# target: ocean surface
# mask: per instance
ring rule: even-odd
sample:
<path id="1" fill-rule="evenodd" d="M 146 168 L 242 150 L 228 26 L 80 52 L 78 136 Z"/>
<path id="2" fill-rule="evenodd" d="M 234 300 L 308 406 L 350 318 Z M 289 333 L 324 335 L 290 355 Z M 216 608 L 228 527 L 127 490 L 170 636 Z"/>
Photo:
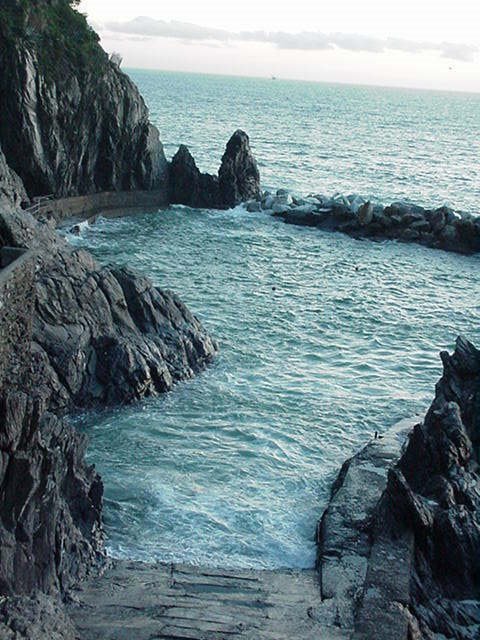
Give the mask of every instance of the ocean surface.
<path id="1" fill-rule="evenodd" d="M 178 385 L 172 393 L 128 407 L 82 416 L 77 422 L 90 436 L 89 458 L 104 476 L 106 496 L 105 517 L 109 550 L 114 556 L 247 567 L 311 567 L 315 557 L 314 532 L 340 464 L 379 431 L 383 431 L 400 419 L 426 410 L 441 370 L 438 351 L 452 348 L 459 332 L 480 344 L 480 259 L 391 242 L 377 243 L 285 224 L 263 214 L 250 214 L 239 208 L 226 212 L 198 211 L 173 206 L 166 211 L 99 221 L 70 242 L 89 248 L 101 262 L 128 264 L 152 278 L 160 287 L 176 290 L 219 342 L 221 351 L 215 362 L 198 378 Z M 424 205 L 450 204 L 475 213 L 479 196 L 480 96 L 138 71 L 133 75 L 146 99 L 170 157 L 180 142 L 188 143 L 202 170 L 215 171 L 228 136 L 239 126 L 250 134 L 266 187 L 289 187 L 298 193 L 361 193 L 384 202 L 405 198 Z"/>

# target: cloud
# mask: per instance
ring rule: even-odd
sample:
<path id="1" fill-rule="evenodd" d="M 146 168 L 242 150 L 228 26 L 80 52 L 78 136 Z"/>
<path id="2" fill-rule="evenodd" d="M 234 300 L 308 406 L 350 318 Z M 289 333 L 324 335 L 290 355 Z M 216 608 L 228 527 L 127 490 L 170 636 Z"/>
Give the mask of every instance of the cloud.
<path id="1" fill-rule="evenodd" d="M 390 50 L 416 54 L 426 51 L 437 51 L 442 57 L 465 62 L 473 62 L 479 50 L 477 47 L 466 44 L 444 42 L 440 43 L 424 42 L 392 37 L 380 38 L 359 34 L 337 33 L 325 33 L 317 31 L 305 31 L 297 33 L 257 31 L 234 32 L 177 21 L 165 21 L 143 16 L 124 22 L 106 22 L 103 28 L 109 31 L 134 36 L 172 38 L 181 40 L 186 43 L 213 42 L 225 44 L 234 41 L 267 43 L 286 50 L 322 51 L 336 48 L 349 51 L 380 53 Z"/>

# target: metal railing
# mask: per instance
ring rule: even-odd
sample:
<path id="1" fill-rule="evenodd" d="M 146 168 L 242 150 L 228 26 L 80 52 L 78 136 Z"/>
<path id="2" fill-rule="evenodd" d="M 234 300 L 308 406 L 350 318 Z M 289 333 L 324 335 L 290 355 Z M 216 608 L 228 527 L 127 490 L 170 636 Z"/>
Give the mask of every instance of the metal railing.
<path id="1" fill-rule="evenodd" d="M 24 210 L 29 213 L 35 217 L 39 215 L 42 211 L 48 208 L 48 203 L 54 199 L 54 194 L 48 194 L 50 195 L 38 196 L 31 199 L 33 204 L 29 207 Z"/>

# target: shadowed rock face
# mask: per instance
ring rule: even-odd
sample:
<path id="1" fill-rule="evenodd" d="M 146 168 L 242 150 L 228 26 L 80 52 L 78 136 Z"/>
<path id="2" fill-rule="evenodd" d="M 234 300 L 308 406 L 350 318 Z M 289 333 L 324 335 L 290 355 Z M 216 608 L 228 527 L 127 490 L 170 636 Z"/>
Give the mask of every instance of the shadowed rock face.
<path id="1" fill-rule="evenodd" d="M 389 516 L 389 524 L 393 532 L 406 529 L 412 532 L 414 537 L 414 561 L 411 585 L 411 607 L 416 619 L 412 638 L 434 638 L 436 633 L 442 633 L 448 637 L 471 639 L 478 638 L 480 619 L 480 495 L 479 453 L 480 433 L 480 352 L 468 341 L 459 337 L 454 355 L 442 354 L 444 373 L 436 388 L 436 397 L 423 423 L 416 426 L 410 438 L 408 446 L 397 467 L 391 471 L 382 512 Z"/>
<path id="2" fill-rule="evenodd" d="M 28 197 L 25 191 L 23 183 L 19 177 L 8 165 L 4 154 L 0 145 L 0 208 L 3 210 L 9 210 L 21 206 L 22 202 L 28 202 Z"/>
<path id="3" fill-rule="evenodd" d="M 0 215 L 0 230 L 14 246 L 38 246 L 38 265 L 35 278 L 36 302 L 33 320 L 32 345 L 36 391 L 44 400 L 51 411 L 63 413 L 69 409 L 121 404 L 170 390 L 175 382 L 192 377 L 212 359 L 218 348 L 198 320 L 173 292 L 160 290 L 147 279 L 126 268 L 102 267 L 85 250 L 74 250 L 46 225 L 36 223 L 26 213 Z"/>
<path id="4" fill-rule="evenodd" d="M 185 145 L 181 145 L 172 160 L 170 167 L 170 202 L 176 204 L 183 204 L 191 207 L 208 208 L 217 208 L 219 205 L 219 191 L 218 178 L 207 173 L 201 173 L 197 166 L 193 157 L 188 149 Z"/>
<path id="5" fill-rule="evenodd" d="M 459 337 L 454 354 L 441 353 L 445 372 L 436 387 L 435 398 L 423 422 L 415 425 L 403 447 L 395 439 L 395 430 L 379 440 L 374 440 L 344 465 L 333 490 L 332 498 L 319 527 L 319 566 L 323 598 L 336 608 L 339 627 L 351 629 L 353 640 L 432 640 L 439 637 L 477 640 L 480 626 L 480 479 L 478 462 L 480 433 L 480 352 L 465 339 Z"/>
<path id="6" fill-rule="evenodd" d="M 219 172 L 219 199 L 223 206 L 232 207 L 249 200 L 261 198 L 260 183 L 260 176 L 256 161 L 251 152 L 248 135 L 241 130 L 237 130 L 227 144 Z"/>
<path id="7" fill-rule="evenodd" d="M 103 485 L 94 468 L 86 465 L 84 458 L 86 439 L 55 416 L 44 412 L 44 404 L 21 392 L 2 390 L 0 397 L 0 537 L 0 594 L 30 594 L 39 589 L 46 593 L 63 592 L 73 584 L 87 576 L 103 555 L 103 536 L 101 521 Z"/>
<path id="8" fill-rule="evenodd" d="M 0 17 L 0 114 L 0 141 L 8 164 L 20 177 L 29 196 L 52 194 L 63 196 L 113 190 L 155 189 L 167 191 L 168 169 L 158 132 L 149 122 L 147 108 L 135 85 L 116 65 L 110 62 L 83 17 L 71 8 L 66 0 L 37 0 L 28 4 L 17 0 L 4 0 L 5 7 Z"/>
<path id="9" fill-rule="evenodd" d="M 170 202 L 176 204 L 182 204 L 192 207 L 223 209 L 233 207 L 248 200 L 261 198 L 260 177 L 256 161 L 251 151 L 248 136 L 245 132 L 238 130 L 233 135 L 227 144 L 220 167 L 218 177 L 205 173 L 201 173 L 188 149 L 182 144 L 172 160 L 170 167 Z"/>

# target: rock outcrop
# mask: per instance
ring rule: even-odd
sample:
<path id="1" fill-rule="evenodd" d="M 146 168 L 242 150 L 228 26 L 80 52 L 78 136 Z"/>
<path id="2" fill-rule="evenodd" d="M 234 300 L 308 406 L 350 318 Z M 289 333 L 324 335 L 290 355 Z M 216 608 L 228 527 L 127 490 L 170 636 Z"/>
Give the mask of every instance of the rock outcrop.
<path id="1" fill-rule="evenodd" d="M 167 200 L 168 167 L 157 130 L 149 123 L 147 108 L 135 85 L 108 57 L 98 43 L 98 36 L 91 30 L 83 16 L 72 8 L 69 0 L 37 0 L 28 3 L 21 0 L 3 0 L 0 15 L 0 106 L 0 142 L 8 165 L 20 178 L 29 197 L 50 194 L 65 196 L 103 191 L 164 189 Z"/>
<path id="2" fill-rule="evenodd" d="M 70 409 L 126 403 L 170 390 L 175 382 L 191 377 L 208 363 L 216 352 L 216 345 L 193 315 L 173 292 L 159 290 L 147 279 L 136 274 L 128 268 L 102 267 L 85 250 L 75 250 L 56 235 L 48 225 L 37 223 L 25 213 L 0 215 L 0 229 L 8 230 L 9 243 L 14 246 L 38 247 L 38 264 L 35 276 L 36 301 L 33 317 L 33 358 L 37 392 L 51 411 L 62 413 Z"/>
<path id="3" fill-rule="evenodd" d="M 377 240 L 393 239 L 402 242 L 413 242 L 434 248 L 465 254 L 480 253 L 480 217 L 457 211 L 445 206 L 435 209 L 428 209 L 408 203 L 398 202 L 386 207 L 365 200 L 359 196 L 351 196 L 345 197 L 337 194 L 331 198 L 320 195 L 311 195 L 306 198 L 293 198 L 286 190 L 280 189 L 275 196 L 266 192 L 263 196 L 260 208 L 290 224 L 314 227 L 324 230 L 342 232 L 356 238 L 367 238 Z M 258 210 L 258 202 L 253 201 L 246 204 L 249 210 Z"/>
<path id="4" fill-rule="evenodd" d="M 185 145 L 181 145 L 172 160 L 170 166 L 170 202 L 176 204 L 183 204 L 190 207 L 207 208 L 219 208 L 219 188 L 218 177 L 207 173 L 201 173 L 197 166 L 195 161 L 189 150 Z"/>
<path id="5" fill-rule="evenodd" d="M 64 594 L 69 587 L 95 570 L 102 561 L 104 552 L 101 516 L 103 486 L 94 468 L 84 463 L 85 438 L 50 412 L 36 385 L 32 359 L 32 337 L 35 299 L 36 251 L 18 252 L 19 257 L 0 272 L 0 582 L 0 596 L 22 595 L 23 613 L 18 600 L 1 602 L 0 637 L 22 637 L 20 616 L 33 614 L 27 599 L 40 591 L 45 594 Z M 26 231 L 26 227 L 11 225 L 9 239 Z M 11 620 L 10 630 L 21 635 L 8 634 L 2 625 L 5 620 Z M 2 231 L 5 236 L 8 225 L 5 220 L 7 213 L 3 217 Z"/>
<path id="6" fill-rule="evenodd" d="M 238 129 L 228 141 L 219 171 L 219 199 L 223 206 L 232 207 L 252 199 L 259 199 L 261 195 L 260 186 L 260 175 L 256 161 L 251 152 L 248 134 Z"/>
<path id="7" fill-rule="evenodd" d="M 469 341 L 459 338 L 453 355 L 442 353 L 444 373 L 437 386 L 435 399 L 423 423 L 416 426 L 409 440 L 408 446 L 398 465 L 390 471 L 387 489 L 379 513 L 382 531 L 386 530 L 397 536 L 404 530 L 413 536 L 414 546 L 410 609 L 414 617 L 411 627 L 412 638 L 424 638 L 431 640 L 441 634 L 463 640 L 475 640 L 480 631 L 480 352 Z"/>
<path id="8" fill-rule="evenodd" d="M 480 351 L 460 337 L 453 356 L 443 353 L 444 375 L 437 385 L 435 399 L 423 422 L 416 424 L 402 449 L 391 434 L 370 444 L 344 466 L 334 487 L 332 499 L 319 528 L 319 567 L 321 578 L 322 597 L 336 609 L 338 627 L 350 629 L 353 640 L 432 640 L 442 637 L 470 640 L 477 639 L 480 627 L 480 502 L 479 446 L 480 436 Z"/>
<path id="9" fill-rule="evenodd" d="M 260 176 L 256 161 L 251 151 L 248 134 L 238 129 L 232 136 L 227 144 L 217 177 L 207 173 L 201 173 L 187 147 L 181 146 L 172 160 L 170 167 L 170 202 L 174 204 L 182 204 L 192 207 L 226 209 L 237 205 L 248 200 L 259 199 L 261 195 L 260 184 Z"/>

